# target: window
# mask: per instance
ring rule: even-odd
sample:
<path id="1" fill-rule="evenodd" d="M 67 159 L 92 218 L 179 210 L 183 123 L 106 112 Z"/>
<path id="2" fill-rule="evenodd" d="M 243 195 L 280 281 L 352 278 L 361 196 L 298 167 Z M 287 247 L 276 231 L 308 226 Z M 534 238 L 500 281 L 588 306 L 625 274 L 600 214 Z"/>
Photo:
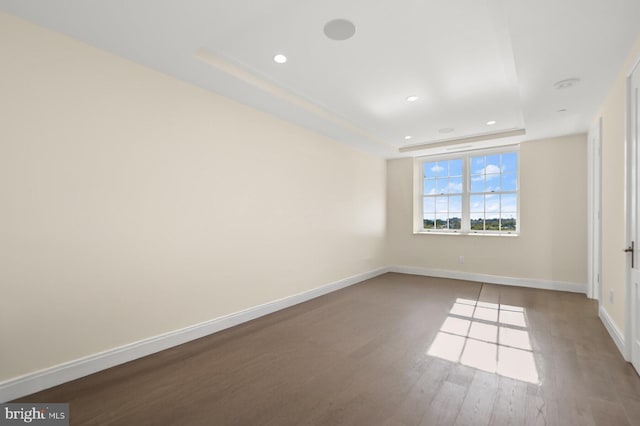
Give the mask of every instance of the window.
<path id="1" fill-rule="evenodd" d="M 494 152 L 472 153 L 464 155 L 441 157 L 428 157 L 417 160 L 421 174 L 419 195 L 420 203 L 419 232 L 432 232 L 513 234 L 519 231 L 518 212 L 518 150 Z"/>
<path id="2" fill-rule="evenodd" d="M 423 190 L 424 197 L 423 202 L 423 225 L 425 229 L 461 229 L 462 219 L 463 165 L 463 159 L 452 159 L 424 163 L 423 169 L 424 173 Z"/>

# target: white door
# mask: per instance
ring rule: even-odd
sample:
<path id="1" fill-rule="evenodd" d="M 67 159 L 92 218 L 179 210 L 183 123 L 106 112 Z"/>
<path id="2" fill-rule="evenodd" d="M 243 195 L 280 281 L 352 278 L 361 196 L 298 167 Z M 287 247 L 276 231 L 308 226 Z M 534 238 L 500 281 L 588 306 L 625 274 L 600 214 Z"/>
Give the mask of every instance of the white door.
<path id="1" fill-rule="evenodd" d="M 630 358 L 635 369 L 640 373 L 640 260 L 638 243 L 640 239 L 640 151 L 639 147 L 640 107 L 639 99 L 640 87 L 640 64 L 637 64 L 630 76 L 628 82 L 628 137 L 630 161 L 629 170 L 631 174 L 630 197 L 630 237 L 628 250 L 632 250 L 629 257 L 630 277 L 627 288 L 627 326 L 630 331 L 627 335 L 630 339 Z"/>

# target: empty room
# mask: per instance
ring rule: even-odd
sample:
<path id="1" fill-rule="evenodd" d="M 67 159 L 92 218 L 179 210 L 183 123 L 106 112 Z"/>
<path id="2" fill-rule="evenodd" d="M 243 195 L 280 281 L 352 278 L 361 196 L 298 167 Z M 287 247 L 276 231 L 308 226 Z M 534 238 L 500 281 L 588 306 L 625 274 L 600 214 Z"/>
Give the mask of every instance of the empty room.
<path id="1" fill-rule="evenodd" d="M 640 2 L 636 0 L 482 0 L 174 1 L 0 0 L 0 424 L 122 425 L 640 425 L 640 148 Z"/>

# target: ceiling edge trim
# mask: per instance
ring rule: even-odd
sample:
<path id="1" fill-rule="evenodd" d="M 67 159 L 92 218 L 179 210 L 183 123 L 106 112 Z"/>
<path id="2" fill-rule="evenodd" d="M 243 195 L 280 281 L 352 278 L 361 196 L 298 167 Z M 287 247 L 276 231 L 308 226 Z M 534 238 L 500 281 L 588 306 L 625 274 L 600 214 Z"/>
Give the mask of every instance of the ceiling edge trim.
<path id="1" fill-rule="evenodd" d="M 337 116 L 318 106 L 293 94 L 288 91 L 253 74 L 225 60 L 205 49 L 201 48 L 195 52 L 196 58 L 217 69 L 227 74 L 259 89 L 277 98 L 335 124 L 365 138 L 370 141 L 387 149 L 391 149 L 391 146 L 378 138 L 347 120 Z"/>
<path id="2" fill-rule="evenodd" d="M 425 143 L 417 145 L 407 146 L 399 148 L 399 152 L 409 152 L 427 149 L 443 147 L 460 144 L 476 142 L 518 136 L 526 134 L 526 130 L 524 128 L 520 129 L 514 129 L 492 133 L 488 133 L 477 135 L 454 139 L 451 139 L 439 142 L 431 143 Z"/>

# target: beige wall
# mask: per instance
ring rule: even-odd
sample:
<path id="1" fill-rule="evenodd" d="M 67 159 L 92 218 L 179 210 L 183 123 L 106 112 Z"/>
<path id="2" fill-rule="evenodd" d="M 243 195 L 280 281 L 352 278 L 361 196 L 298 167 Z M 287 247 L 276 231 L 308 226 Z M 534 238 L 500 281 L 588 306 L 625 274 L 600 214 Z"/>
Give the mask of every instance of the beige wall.
<path id="1" fill-rule="evenodd" d="M 521 235 L 517 237 L 506 236 L 416 235 L 412 234 L 413 159 L 388 160 L 387 165 L 387 190 L 388 240 L 391 264 L 506 277 L 566 282 L 585 285 L 587 281 L 586 252 L 586 135 L 576 135 L 564 137 L 521 143 L 520 154 Z M 465 256 L 465 264 L 459 264 L 459 256 Z"/>
<path id="2" fill-rule="evenodd" d="M 0 13 L 0 120 L 0 342 L 0 381 L 295 294 L 385 265 L 385 162 L 232 101 Z"/>
<path id="3" fill-rule="evenodd" d="M 640 56 L 640 37 L 629 55 L 615 82 L 596 116 L 596 120 L 602 116 L 602 274 L 602 305 L 620 330 L 624 332 L 625 320 L 625 283 L 626 255 L 622 251 L 626 244 L 625 231 L 625 210 L 624 206 L 625 170 L 625 147 L 626 133 L 625 126 L 626 104 L 626 77 L 632 66 Z M 609 299 L 610 290 L 614 292 L 613 304 Z"/>

